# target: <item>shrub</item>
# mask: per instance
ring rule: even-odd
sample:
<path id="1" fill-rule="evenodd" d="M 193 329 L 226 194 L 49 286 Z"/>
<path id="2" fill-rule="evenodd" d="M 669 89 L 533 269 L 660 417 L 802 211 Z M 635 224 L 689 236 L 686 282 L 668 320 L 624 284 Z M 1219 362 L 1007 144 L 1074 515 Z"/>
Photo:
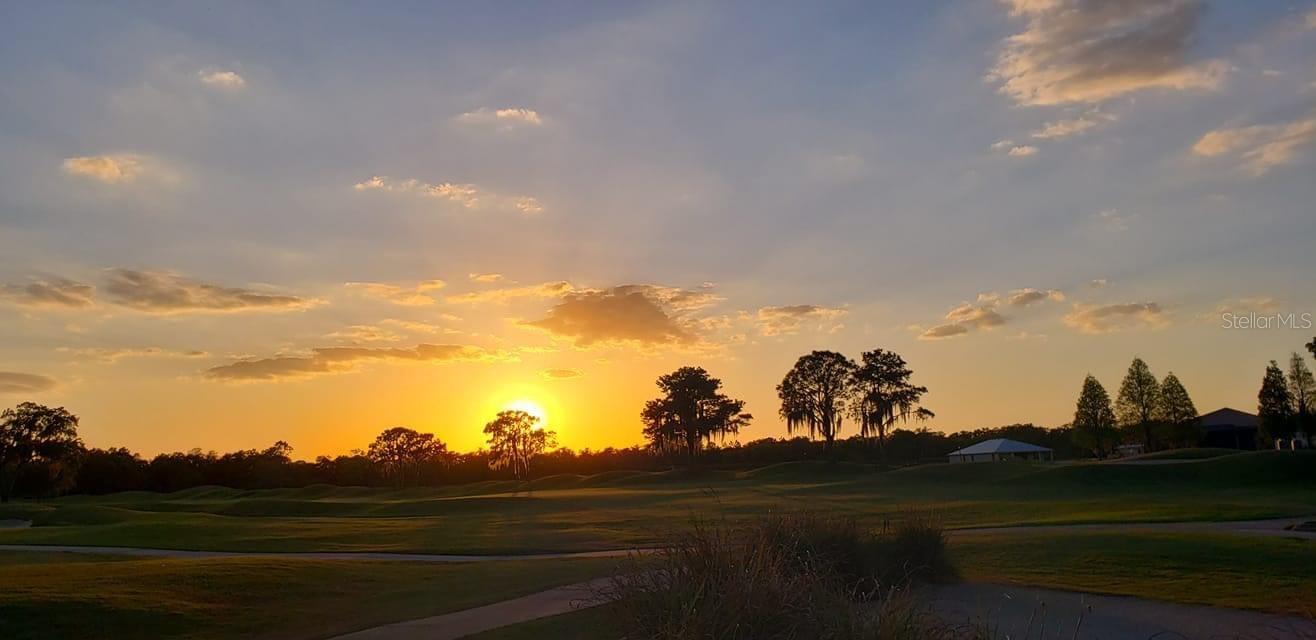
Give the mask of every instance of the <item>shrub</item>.
<path id="1" fill-rule="evenodd" d="M 600 596 L 612 602 L 618 628 L 628 638 L 662 640 L 744 640 L 805 638 L 889 640 L 950 637 L 908 590 L 914 582 L 949 575 L 941 529 L 928 518 L 912 518 L 890 530 L 874 534 L 861 529 L 852 520 L 808 514 L 766 516 L 741 525 L 698 523 L 653 554 L 633 557 Z"/>

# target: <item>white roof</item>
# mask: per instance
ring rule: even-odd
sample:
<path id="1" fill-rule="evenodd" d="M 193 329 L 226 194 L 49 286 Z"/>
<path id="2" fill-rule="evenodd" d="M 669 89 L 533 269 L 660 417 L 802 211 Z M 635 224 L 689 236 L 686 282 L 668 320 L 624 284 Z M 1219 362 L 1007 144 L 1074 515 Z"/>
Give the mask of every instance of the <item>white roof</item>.
<path id="1" fill-rule="evenodd" d="M 1014 440 L 998 438 L 987 440 L 953 452 L 947 455 L 963 455 L 1005 453 L 1022 453 L 1051 452 L 1051 449 Z"/>

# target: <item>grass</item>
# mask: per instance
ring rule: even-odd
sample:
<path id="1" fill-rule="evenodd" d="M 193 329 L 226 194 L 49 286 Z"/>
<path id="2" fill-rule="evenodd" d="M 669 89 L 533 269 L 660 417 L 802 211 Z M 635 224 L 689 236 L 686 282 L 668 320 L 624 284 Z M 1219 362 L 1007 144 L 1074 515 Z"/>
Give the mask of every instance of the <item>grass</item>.
<path id="1" fill-rule="evenodd" d="M 1179 460 L 1198 460 L 1214 458 L 1230 455 L 1239 454 L 1239 450 L 1223 448 L 1200 447 L 1202 448 L 1183 448 L 1145 454 L 1116 461 Z"/>
<path id="2" fill-rule="evenodd" d="M 955 540 L 950 549 L 953 561 L 966 579 L 1019 584 L 1150 598 L 1192 604 L 1200 604 L 1311 616 L 1316 615 L 1316 540 L 1177 533 L 1108 534 L 1104 533 L 1068 533 L 1064 534 L 976 536 Z"/>
<path id="3" fill-rule="evenodd" d="M 651 544 L 670 533 L 669 527 L 698 517 L 738 520 L 770 511 L 809 509 L 852 517 L 865 526 L 878 527 L 910 510 L 937 513 L 947 528 L 1085 523 L 1255 519 L 1316 514 L 1316 452 L 1257 452 L 1171 465 L 1053 464 L 1021 463 L 937 465 L 891 470 L 862 465 L 791 463 L 741 473 L 612 472 L 595 476 L 555 476 L 538 480 L 534 492 L 518 491 L 512 482 L 484 482 L 466 486 L 396 490 L 325 486 L 257 491 L 202 487 L 171 494 L 127 493 L 98 497 L 78 496 L 0 506 L 0 518 L 32 519 L 35 527 L 0 531 L 0 543 L 99 545 L 242 551 L 362 551 L 468 553 L 515 553 L 592 550 Z"/>
<path id="4" fill-rule="evenodd" d="M 549 560 L 450 564 L 350 561 L 276 560 L 244 558 L 208 559 L 150 559 L 34 553 L 0 553 L 0 574 L 4 575 L 0 596 L 0 637 L 14 640 L 57 637 L 82 638 L 255 638 L 278 639 L 320 638 L 387 623 L 444 613 L 499 601 L 607 574 L 616 562 L 601 560 Z"/>

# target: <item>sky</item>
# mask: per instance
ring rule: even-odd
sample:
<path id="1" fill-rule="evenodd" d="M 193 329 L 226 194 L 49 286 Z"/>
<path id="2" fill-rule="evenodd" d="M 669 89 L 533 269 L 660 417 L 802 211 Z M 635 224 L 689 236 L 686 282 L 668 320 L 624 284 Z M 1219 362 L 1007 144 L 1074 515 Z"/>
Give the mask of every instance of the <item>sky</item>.
<path id="1" fill-rule="evenodd" d="M 1202 412 L 1226 405 L 1252 411 L 1265 364 L 1305 350 L 1316 305 L 1316 5 L 1310 2 L 1200 2 L 1196 0 L 970 0 L 950 2 L 500 3 L 6 3 L 0 6 L 0 406 L 31 400 L 73 410 L 89 446 L 125 446 L 140 452 L 261 448 L 285 439 L 300 458 L 349 452 L 395 424 L 434 433 L 457 451 L 482 446 L 481 426 L 506 406 L 538 406 L 563 445 L 578 449 L 639 444 L 641 408 L 659 376 L 685 364 L 706 367 L 756 418 L 738 439 L 785 436 L 774 386 L 807 351 L 892 349 L 906 358 L 937 417 L 925 426 L 946 431 L 1027 422 L 1053 427 L 1069 422 L 1084 375 L 1095 374 L 1113 394 L 1133 356 L 1181 379 Z"/>

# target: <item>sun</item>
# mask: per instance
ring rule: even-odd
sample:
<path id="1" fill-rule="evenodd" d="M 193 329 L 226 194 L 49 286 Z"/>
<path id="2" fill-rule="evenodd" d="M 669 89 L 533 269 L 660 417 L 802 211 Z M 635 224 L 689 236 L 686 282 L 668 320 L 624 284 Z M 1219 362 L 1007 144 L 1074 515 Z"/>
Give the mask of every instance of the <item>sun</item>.
<path id="1" fill-rule="evenodd" d="M 547 414 L 541 405 L 529 399 L 518 399 L 507 403 L 504 407 L 504 410 L 518 410 L 529 414 L 539 419 L 538 427 L 543 427 L 547 422 Z"/>

